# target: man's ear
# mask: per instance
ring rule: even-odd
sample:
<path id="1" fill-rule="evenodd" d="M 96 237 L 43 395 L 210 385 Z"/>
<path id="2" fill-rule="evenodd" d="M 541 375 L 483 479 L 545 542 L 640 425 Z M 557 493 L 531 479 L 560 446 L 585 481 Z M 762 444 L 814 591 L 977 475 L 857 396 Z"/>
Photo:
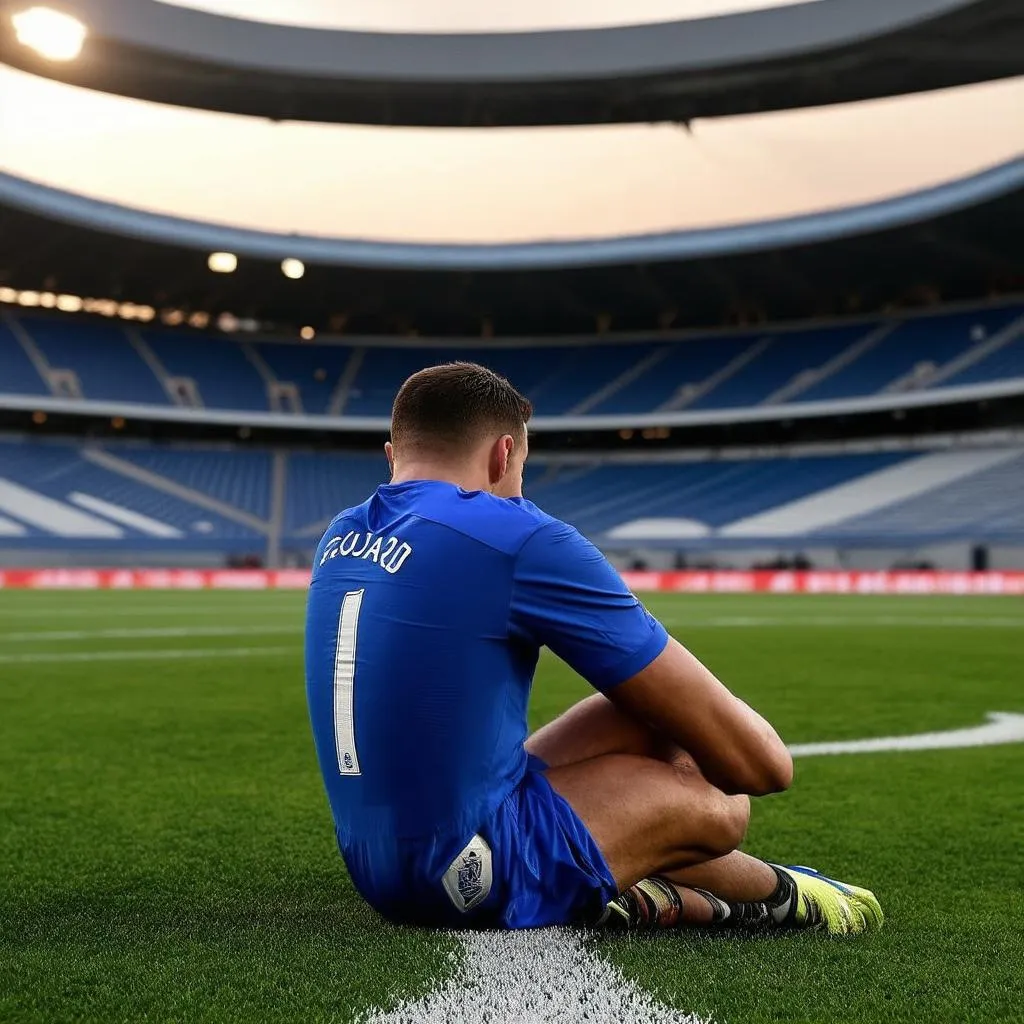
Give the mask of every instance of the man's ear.
<path id="1" fill-rule="evenodd" d="M 384 449 L 387 460 L 388 460 L 389 468 L 392 474 L 394 473 L 394 453 L 393 446 L 390 440 L 385 442 Z"/>
<path id="2" fill-rule="evenodd" d="M 510 459 L 514 446 L 514 441 L 511 435 L 506 434 L 497 439 L 490 449 L 488 470 L 489 482 L 492 486 L 498 483 L 504 477 L 508 470 Z"/>

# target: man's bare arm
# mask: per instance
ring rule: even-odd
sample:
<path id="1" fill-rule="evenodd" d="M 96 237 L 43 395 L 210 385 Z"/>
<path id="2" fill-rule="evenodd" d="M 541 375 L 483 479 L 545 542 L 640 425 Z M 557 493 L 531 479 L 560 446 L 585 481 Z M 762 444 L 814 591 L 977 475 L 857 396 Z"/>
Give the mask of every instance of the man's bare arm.
<path id="1" fill-rule="evenodd" d="M 771 725 L 731 692 L 713 674 L 676 640 L 670 638 L 665 650 L 640 673 L 609 691 L 608 696 L 624 711 L 648 724 L 690 753 L 708 781 L 725 792 L 762 795 L 787 789 L 792 782 L 793 768 L 790 754 Z"/>

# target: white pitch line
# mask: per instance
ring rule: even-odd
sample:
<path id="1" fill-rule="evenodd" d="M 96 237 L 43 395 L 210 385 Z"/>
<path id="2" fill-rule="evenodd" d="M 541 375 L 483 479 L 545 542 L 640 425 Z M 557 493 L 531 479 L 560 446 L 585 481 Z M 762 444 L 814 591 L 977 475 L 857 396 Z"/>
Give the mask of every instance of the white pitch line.
<path id="1" fill-rule="evenodd" d="M 900 736 L 880 737 L 848 741 L 831 741 L 790 745 L 789 750 L 793 757 L 896 751 L 910 751 L 944 749 L 954 749 L 1024 742 L 1024 715 L 1004 712 L 988 712 L 986 724 L 965 728 Z"/>
<path id="2" fill-rule="evenodd" d="M 92 651 L 51 653 L 0 654 L 0 664 L 28 664 L 148 660 L 152 661 L 242 657 L 290 654 L 300 651 L 299 646 L 257 646 L 253 647 L 190 649 Z"/>
<path id="3" fill-rule="evenodd" d="M 404 1002 L 391 1011 L 372 1013 L 362 1019 L 362 1024 L 601 1024 L 639 1024 L 653 1020 L 661 1024 L 710 1024 L 700 1018 L 668 1006 L 621 975 L 613 965 L 587 948 L 586 935 L 578 930 L 553 928 L 533 931 L 454 933 L 462 950 L 453 954 L 453 976 L 436 990 L 415 1001 Z M 985 724 L 967 728 L 905 736 L 794 745 L 789 748 L 795 756 L 943 749 L 1024 742 L 1024 714 L 989 712 Z"/>
<path id="4" fill-rule="evenodd" d="M 363 1019 L 364 1024 L 589 1024 L 637 1024 L 656 1021 L 660 1024 L 711 1024 L 706 1020 L 665 1005 L 623 975 L 608 961 L 589 952 L 586 934 L 574 929 L 551 928 L 531 931 L 482 931 L 455 933 L 462 953 L 453 953 L 453 976 L 438 989 L 417 1000 L 403 1003 L 391 1011 L 372 1013 Z"/>
<path id="5" fill-rule="evenodd" d="M 190 595 L 190 603 L 177 605 L 149 606 L 144 604 L 135 607 L 116 604 L 105 605 L 101 602 L 82 608 L 61 608 L 55 611 L 51 605 L 45 608 L 3 608 L 0 615 L 4 619 L 13 618 L 44 619 L 49 622 L 70 617 L 83 618 L 93 618 L 104 621 L 127 616 L 161 618 L 170 615 L 186 615 L 198 618 L 211 613 L 223 614 L 228 607 L 230 615 L 248 618 L 261 615 L 276 615 L 304 607 L 297 602 L 274 604 L 264 601 L 247 608 L 215 601 L 207 605 L 200 600 L 191 603 L 198 595 Z M 0 589 L 0 598 L 6 592 Z"/>
<path id="6" fill-rule="evenodd" d="M 277 625 L 257 626 L 219 626 L 173 627 L 121 628 L 90 630 L 42 631 L 30 631 L 15 633 L 0 633 L 0 642 L 65 641 L 97 639 L 135 639 L 212 637 L 301 633 L 303 628 L 301 622 L 288 626 Z"/>
<path id="7" fill-rule="evenodd" d="M 933 617 L 901 617 L 897 616 L 881 617 L 788 617 L 782 618 L 747 616 L 732 616 L 703 619 L 665 619 L 661 620 L 666 627 L 677 628 L 771 628 L 775 627 L 801 629 L 808 627 L 836 628 L 883 627 L 943 628 L 950 627 L 981 628 L 1024 628 L 1024 616 L 986 617 L 957 616 Z"/>

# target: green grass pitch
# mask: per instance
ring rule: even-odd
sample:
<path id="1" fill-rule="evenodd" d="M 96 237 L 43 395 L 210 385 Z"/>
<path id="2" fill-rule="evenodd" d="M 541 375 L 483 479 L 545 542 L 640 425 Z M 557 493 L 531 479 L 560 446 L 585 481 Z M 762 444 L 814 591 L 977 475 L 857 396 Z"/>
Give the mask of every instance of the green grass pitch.
<path id="1" fill-rule="evenodd" d="M 302 594 L 283 593 L 0 593 L 0 1022 L 346 1021 L 428 991 L 453 972 L 455 938 L 386 926 L 356 898 L 337 855 L 307 728 L 301 661 Z M 985 748 L 844 756 L 800 760 L 792 792 L 757 802 L 747 850 L 774 859 L 809 864 L 876 889 L 888 914 L 885 930 L 864 940 L 832 942 L 809 936 L 745 940 L 679 935 L 594 938 L 594 951 L 665 1003 L 728 1024 L 793 1021 L 828 1022 L 1022 1021 L 1024 1013 L 1024 744 Z M 988 711 L 1024 712 L 1024 605 L 1015 599 L 651 596 L 649 607 L 732 687 L 772 719 L 789 742 L 870 737 L 977 725 Z M 533 723 L 541 724 L 588 691 L 584 684 L 554 658 L 543 658 L 535 689 Z"/>

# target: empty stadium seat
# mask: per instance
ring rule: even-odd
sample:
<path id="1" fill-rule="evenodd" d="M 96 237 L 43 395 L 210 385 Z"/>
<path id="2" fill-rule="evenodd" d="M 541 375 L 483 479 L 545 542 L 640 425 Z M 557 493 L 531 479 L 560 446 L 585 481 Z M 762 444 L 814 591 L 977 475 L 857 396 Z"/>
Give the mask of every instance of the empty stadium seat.
<path id="1" fill-rule="evenodd" d="M 1024 538 L 1024 449 L 1010 448 L 872 452 L 670 462 L 532 463 L 526 472 L 526 495 L 544 510 L 571 523 L 600 543 L 622 536 L 668 541 L 685 535 L 740 542 L 782 537 L 845 542 L 932 538 Z M 143 550 L 155 545 L 225 551 L 262 550 L 271 527 L 271 453 L 262 450 L 107 443 L 103 445 L 0 439 L 0 546 L 46 542 L 47 546 L 78 543 Z M 309 552 L 335 514 L 366 499 L 389 475 L 383 453 L 293 451 L 284 456 L 282 543 Z"/>
<path id="2" fill-rule="evenodd" d="M 159 544 L 230 551 L 259 549 L 264 539 L 258 531 L 223 515 L 96 464 L 85 456 L 86 447 L 69 443 L 0 441 L 0 514 L 18 524 L 21 541 L 37 544 L 44 538 L 47 546 L 80 543 L 143 549 Z"/>
<path id="3" fill-rule="evenodd" d="M 145 331 L 143 336 L 170 376 L 190 378 L 196 382 L 204 406 L 214 408 L 269 411 L 266 385 L 256 368 L 247 360 L 239 344 L 223 338 L 154 331 Z"/>
<path id="4" fill-rule="evenodd" d="M 81 385 L 82 399 L 137 402 L 160 405 L 168 405 L 168 397 L 161 383 L 132 346 L 123 327 L 119 323 L 91 320 L 73 321 L 60 318 L 21 315 L 20 321 L 53 369 L 66 368 L 74 371 Z"/>
<path id="5" fill-rule="evenodd" d="M 50 391 L 46 384 L 19 343 L 8 324 L 0 318 L 0 393 L 32 395 L 48 395 Z"/>
<path id="6" fill-rule="evenodd" d="M 932 363 L 936 368 L 960 355 L 1006 325 L 1021 313 L 1020 307 L 997 307 L 967 312 L 925 316 L 906 320 L 879 343 L 843 370 L 799 395 L 799 401 L 817 401 L 871 394 L 896 384 L 921 363 Z"/>
<path id="7" fill-rule="evenodd" d="M 81 384 L 82 398 L 169 404 L 161 374 L 194 382 L 202 407 L 247 411 L 387 417 L 398 388 L 409 374 L 425 366 L 458 360 L 480 362 L 505 376 L 533 402 L 538 415 L 642 413 L 660 409 L 719 410 L 779 401 L 825 401 L 870 395 L 883 391 L 955 386 L 1024 375 L 1024 336 L 997 336 L 1024 315 L 1024 305 L 1003 304 L 969 310 L 803 327 L 712 333 L 699 337 L 638 336 L 632 339 L 595 338 L 590 342 L 487 342 L 447 347 L 417 340 L 337 344 L 287 342 L 146 328 L 138 333 L 155 358 L 147 362 L 119 323 L 41 313 L 13 314 L 53 368 L 70 370 Z M 45 395 L 51 392 L 8 325 L 0 320 L 0 393 Z M 269 399 L 278 384 L 288 391 L 289 401 Z"/>

